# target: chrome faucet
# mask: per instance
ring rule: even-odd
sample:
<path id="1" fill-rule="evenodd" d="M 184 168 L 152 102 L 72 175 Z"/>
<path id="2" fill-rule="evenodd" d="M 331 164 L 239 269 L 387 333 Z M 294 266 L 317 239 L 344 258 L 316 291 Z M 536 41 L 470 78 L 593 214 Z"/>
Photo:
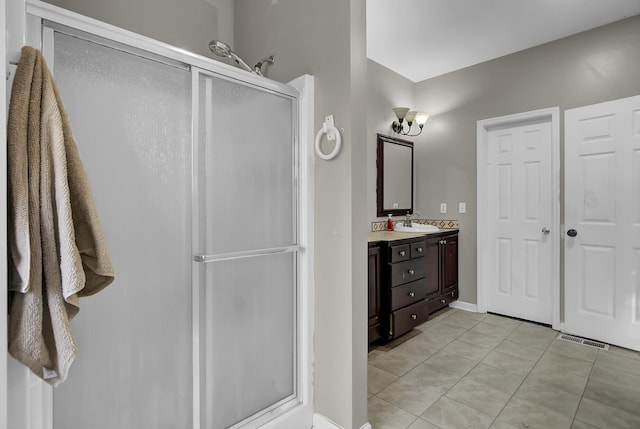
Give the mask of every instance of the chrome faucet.
<path id="1" fill-rule="evenodd" d="M 412 214 L 408 211 L 407 210 L 406 216 L 404 222 L 404 226 L 406 227 L 410 227 L 412 226 L 412 222 L 411 217 L 413 216 L 420 215 L 420 213 L 416 211 Z"/>

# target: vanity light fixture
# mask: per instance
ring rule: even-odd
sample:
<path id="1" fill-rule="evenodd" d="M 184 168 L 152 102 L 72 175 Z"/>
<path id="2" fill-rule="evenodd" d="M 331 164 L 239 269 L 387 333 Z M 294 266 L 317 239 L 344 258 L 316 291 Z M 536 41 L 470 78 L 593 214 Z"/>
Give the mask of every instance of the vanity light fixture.
<path id="1" fill-rule="evenodd" d="M 392 109 L 397 117 L 397 121 L 393 121 L 391 127 L 394 133 L 395 133 L 407 136 L 416 136 L 422 133 L 423 128 L 429 117 L 429 115 L 424 113 L 420 113 L 416 111 L 412 111 L 407 107 L 396 107 Z M 416 133 L 411 135 L 411 129 L 414 122 L 418 124 L 420 130 Z M 409 128 L 405 130 L 404 123 L 405 121 Z"/>

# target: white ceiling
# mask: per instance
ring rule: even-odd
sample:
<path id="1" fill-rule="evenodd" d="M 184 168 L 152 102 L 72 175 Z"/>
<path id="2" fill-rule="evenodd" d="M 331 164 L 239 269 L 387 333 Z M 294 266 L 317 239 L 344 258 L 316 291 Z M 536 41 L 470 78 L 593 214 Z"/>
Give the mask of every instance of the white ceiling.
<path id="1" fill-rule="evenodd" d="M 640 13 L 640 0 L 367 0 L 367 56 L 372 60 L 415 82 L 424 80 L 600 26 Z"/>

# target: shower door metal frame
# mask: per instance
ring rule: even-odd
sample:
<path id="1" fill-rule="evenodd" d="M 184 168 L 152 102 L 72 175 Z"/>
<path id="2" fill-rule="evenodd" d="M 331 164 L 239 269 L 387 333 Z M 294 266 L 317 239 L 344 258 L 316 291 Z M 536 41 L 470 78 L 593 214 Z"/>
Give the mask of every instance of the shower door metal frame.
<path id="1" fill-rule="evenodd" d="M 302 258 L 300 240 L 300 206 L 301 194 L 299 186 L 300 156 L 300 143 L 297 114 L 300 110 L 297 91 L 292 91 L 288 88 L 282 88 L 278 91 L 270 90 L 208 70 L 192 67 L 192 119 L 193 123 L 192 144 L 192 248 L 194 248 L 192 278 L 193 319 L 194 331 L 193 368 L 194 372 L 194 407 L 201 407 L 193 414 L 199 416 L 201 426 L 204 418 L 202 399 L 204 384 L 199 384 L 201 390 L 198 394 L 198 405 L 195 399 L 196 380 L 202 380 L 204 350 L 203 336 L 200 330 L 204 323 L 203 306 L 204 270 L 207 263 L 279 254 L 293 253 L 295 257 L 293 278 L 295 289 L 294 330 L 293 393 L 268 407 L 232 425 L 228 429 L 238 429 L 243 428 L 252 429 L 261 427 L 303 403 L 302 395 L 304 378 L 299 376 L 301 354 L 300 321 L 302 303 L 300 299 L 302 280 L 300 269 Z M 199 183 L 201 156 L 199 137 L 196 131 L 202 128 L 204 124 L 199 124 L 200 88 L 200 75 L 215 79 L 219 79 L 245 86 L 288 99 L 293 102 L 292 116 L 293 155 L 292 168 L 294 215 L 294 241 L 291 245 L 272 248 L 215 254 L 203 254 L 196 250 L 204 246 L 204 233 L 200 228 L 205 220 L 199 218 L 203 210 L 201 206 Z"/>
<path id="2" fill-rule="evenodd" d="M 61 8 L 38 0 L 24 0 L 25 9 L 21 10 L 8 31 L 11 40 L 18 41 L 49 52 L 53 41 L 44 35 L 45 21 L 51 26 L 63 26 L 76 34 L 80 33 L 113 42 L 114 46 L 127 47 L 126 51 L 176 66 L 190 67 L 194 76 L 196 69 L 272 92 L 287 94 L 297 100 L 298 106 L 298 184 L 298 243 L 295 250 L 298 254 L 297 338 L 296 347 L 297 401 L 285 410 L 289 415 L 294 414 L 295 427 L 310 427 L 313 419 L 313 392 L 312 377 L 314 314 L 313 263 L 314 224 L 313 109 L 313 76 L 304 75 L 287 85 L 257 76 L 234 67 L 172 46 L 167 44 Z M 53 389 L 27 371 L 23 389 L 31 406 L 28 418 L 30 425 L 29 429 L 53 429 Z M 199 355 L 194 354 L 199 347 L 199 326 L 194 324 L 193 330 L 194 370 L 193 399 L 193 429 L 201 429 L 199 366 Z M 264 429 L 282 428 L 284 415 L 276 416 L 270 415 L 268 421 L 258 421 Z M 19 46 L 9 46 L 8 53 L 19 50 Z M 193 307 L 194 321 L 199 317 Z"/>
<path id="3" fill-rule="evenodd" d="M 0 107 L 0 117 L 4 119 L 4 124 L 0 132 L 0 141 L 4 142 L 4 150 L 0 150 L 0 173 L 3 177 L 7 177 L 6 135 L 7 125 L 6 90 L 8 85 L 3 85 L 0 89 L 0 97 L 3 101 Z M 0 380 L 7 380 L 7 319 L 5 316 L 0 323 Z M 0 0 L 0 8 L 3 12 L 0 18 L 0 56 L 3 60 L 0 66 L 0 75 L 7 76 L 7 64 L 4 60 L 6 57 L 6 7 L 5 0 Z M 7 196 L 6 185 L 0 189 L 0 242 L 7 243 Z M 6 428 L 7 422 L 7 387 L 6 382 L 0 385 L 0 429 Z M 0 251 L 0 276 L 5 279 L 8 278 L 7 261 L 7 249 L 4 245 Z M 7 308 L 7 291 L 3 290 L 0 293 L 0 308 Z"/>

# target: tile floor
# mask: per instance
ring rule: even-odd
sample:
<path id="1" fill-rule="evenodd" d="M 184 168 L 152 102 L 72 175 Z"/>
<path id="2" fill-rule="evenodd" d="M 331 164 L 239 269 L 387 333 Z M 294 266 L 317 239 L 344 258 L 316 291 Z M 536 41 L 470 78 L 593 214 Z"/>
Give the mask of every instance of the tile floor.
<path id="1" fill-rule="evenodd" d="M 368 355 L 368 417 L 373 429 L 440 429 L 475 428 L 510 429 L 516 428 L 573 429 L 623 429 L 640 428 L 640 353 L 612 346 L 608 352 L 556 339 L 558 332 L 544 326 L 489 314 L 481 314 L 452 309 L 445 309 L 407 335 L 418 334 L 396 346 L 372 346 Z"/>

